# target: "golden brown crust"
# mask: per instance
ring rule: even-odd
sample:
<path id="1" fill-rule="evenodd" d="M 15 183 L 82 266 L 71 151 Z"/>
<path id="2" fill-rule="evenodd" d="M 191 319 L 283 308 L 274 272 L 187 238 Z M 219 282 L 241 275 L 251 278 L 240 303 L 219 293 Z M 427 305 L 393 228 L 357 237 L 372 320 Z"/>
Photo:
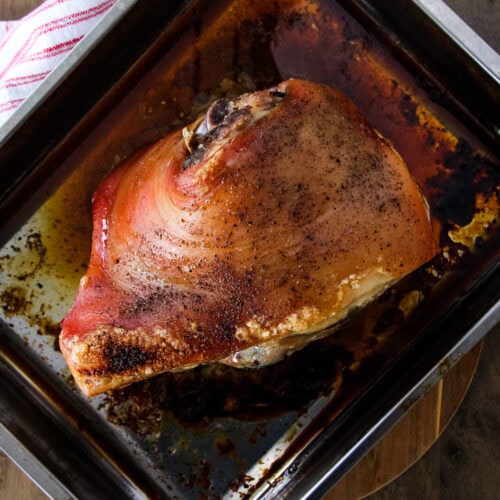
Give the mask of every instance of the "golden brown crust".
<path id="1" fill-rule="evenodd" d="M 319 329 L 344 317 L 348 311 L 382 292 L 390 284 L 430 259 L 437 252 L 425 201 L 399 155 L 369 125 L 348 98 L 326 86 L 292 79 L 270 90 L 254 93 L 217 105 L 208 112 L 206 135 L 197 137 L 195 127 L 172 134 L 109 174 L 94 197 L 94 230 L 91 262 L 72 309 L 64 321 L 60 346 L 79 385 L 89 396 L 160 373 L 224 359 L 253 345 Z"/>
<path id="2" fill-rule="evenodd" d="M 206 361 L 206 353 L 198 352 L 194 345 L 172 331 L 158 327 L 149 331 L 139 328 L 132 330 L 113 327 L 103 327 L 95 331 L 87 332 L 83 338 L 74 337 L 61 344 L 70 370 L 79 386 L 86 395 L 91 396 L 145 379 L 165 371 L 165 367 L 183 369 L 188 369 Z M 356 280 L 356 288 L 348 280 L 335 286 L 337 295 L 342 296 L 335 311 L 321 312 L 316 307 L 305 307 L 293 313 L 282 322 L 274 325 L 260 323 L 257 318 L 253 318 L 236 329 L 234 346 L 230 349 L 233 361 L 228 358 L 219 360 L 235 366 L 255 366 L 255 358 L 247 362 L 237 361 L 240 352 L 261 342 L 267 350 L 273 349 L 273 355 L 280 357 L 293 351 L 322 336 L 321 331 L 342 320 L 355 308 L 361 307 L 384 291 L 393 281 L 391 276 L 378 269 L 361 277 L 351 278 Z M 283 343 L 283 350 L 279 350 L 281 340 L 290 336 L 303 337 L 304 341 Z M 279 359 L 268 359 L 268 363 Z"/>

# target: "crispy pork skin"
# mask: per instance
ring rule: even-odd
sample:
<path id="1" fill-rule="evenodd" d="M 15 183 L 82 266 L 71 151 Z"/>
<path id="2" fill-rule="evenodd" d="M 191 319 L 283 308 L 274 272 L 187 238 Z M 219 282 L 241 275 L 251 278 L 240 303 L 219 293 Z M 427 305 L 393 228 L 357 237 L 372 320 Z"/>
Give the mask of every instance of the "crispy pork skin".
<path id="1" fill-rule="evenodd" d="M 215 102 L 201 121 L 170 134 L 112 171 L 102 182 L 93 199 L 93 236 L 90 262 L 73 305 L 63 322 L 59 345 L 82 392 L 93 395 L 168 371 L 188 369 L 202 363 L 220 361 L 244 367 L 275 361 L 320 335 L 323 329 L 343 319 L 353 309 L 375 298 L 393 283 L 431 258 L 437 251 L 425 201 L 400 156 L 368 123 L 350 100 L 329 86 L 291 79 L 270 89 Z"/>

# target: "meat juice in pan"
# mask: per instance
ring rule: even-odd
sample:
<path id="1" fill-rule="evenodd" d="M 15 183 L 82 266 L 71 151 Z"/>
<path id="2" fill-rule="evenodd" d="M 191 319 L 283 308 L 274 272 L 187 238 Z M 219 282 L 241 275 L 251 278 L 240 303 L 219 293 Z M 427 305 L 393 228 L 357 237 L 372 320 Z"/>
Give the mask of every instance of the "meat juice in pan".
<path id="1" fill-rule="evenodd" d="M 203 12 L 155 65 L 64 164 L 60 170 L 74 172 L 2 251 L 0 263 L 2 314 L 41 356 L 52 350 L 59 323 L 69 307 L 88 260 L 90 245 L 90 199 L 102 176 L 125 157 L 169 131 L 189 123 L 217 97 L 266 88 L 292 76 L 327 83 L 348 95 L 376 129 L 393 142 L 426 196 L 443 252 L 431 263 L 410 275 L 350 320 L 338 332 L 311 345 L 279 364 L 250 371 L 217 366 L 201 367 L 184 373 L 167 374 L 116 392 L 93 404 L 113 425 L 126 427 L 129 439 L 137 439 L 156 465 L 175 472 L 176 487 L 192 491 L 223 491 L 231 486 L 223 470 L 231 461 L 233 478 L 242 477 L 279 430 L 284 428 L 320 396 L 336 394 L 328 408 L 330 418 L 358 394 L 412 339 L 440 311 L 433 308 L 433 290 L 439 281 L 446 285 L 447 271 L 479 266 L 490 250 L 498 218 L 498 165 L 461 124 L 430 98 L 418 81 L 395 60 L 392 52 L 333 1 L 227 2 L 222 11 L 220 3 Z M 201 435 L 211 451 L 188 450 Z M 53 369 L 69 380 L 63 364 L 57 357 Z M 173 461 L 191 463 L 191 468 L 173 467 Z M 242 430 L 246 443 L 236 440 L 235 433 Z M 215 437 L 206 437 L 216 427 Z"/>

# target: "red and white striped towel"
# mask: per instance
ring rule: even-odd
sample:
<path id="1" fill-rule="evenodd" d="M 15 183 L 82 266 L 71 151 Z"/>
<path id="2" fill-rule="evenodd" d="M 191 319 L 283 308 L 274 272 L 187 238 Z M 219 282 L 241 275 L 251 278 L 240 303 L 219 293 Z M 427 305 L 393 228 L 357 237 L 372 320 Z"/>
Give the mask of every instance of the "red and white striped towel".
<path id="1" fill-rule="evenodd" d="M 0 126 L 4 123 L 7 119 L 24 100 L 87 33 L 117 0 L 46 0 L 43 4 L 20 20 L 0 22 Z"/>

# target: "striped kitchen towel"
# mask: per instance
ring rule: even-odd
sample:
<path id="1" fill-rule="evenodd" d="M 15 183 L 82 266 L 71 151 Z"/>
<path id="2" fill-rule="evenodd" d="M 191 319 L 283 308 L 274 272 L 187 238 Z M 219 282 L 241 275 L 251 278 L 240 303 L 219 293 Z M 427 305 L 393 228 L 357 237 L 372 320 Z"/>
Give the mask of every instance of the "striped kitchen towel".
<path id="1" fill-rule="evenodd" d="M 47 0 L 35 10 L 18 21 L 8 21 L 0 22 L 0 126 L 4 123 L 7 119 L 24 100 L 72 49 L 117 0 Z"/>

